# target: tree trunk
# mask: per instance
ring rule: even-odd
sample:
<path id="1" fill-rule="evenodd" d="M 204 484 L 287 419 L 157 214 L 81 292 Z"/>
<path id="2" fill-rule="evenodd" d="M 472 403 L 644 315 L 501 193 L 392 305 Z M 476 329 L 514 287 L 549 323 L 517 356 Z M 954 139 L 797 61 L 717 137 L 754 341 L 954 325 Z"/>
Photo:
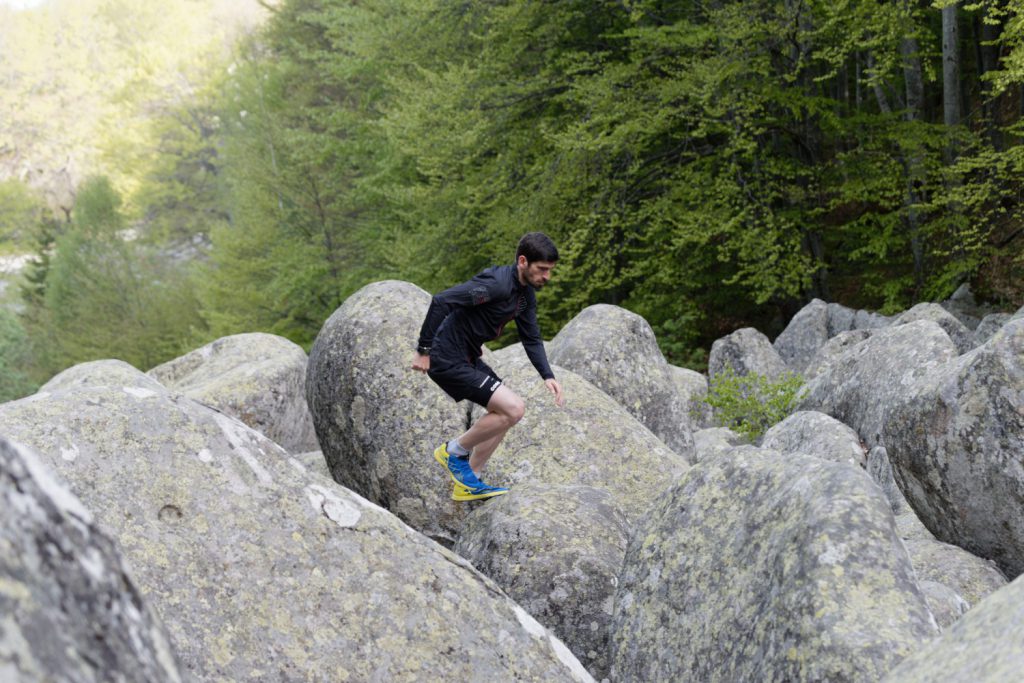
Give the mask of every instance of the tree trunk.
<path id="1" fill-rule="evenodd" d="M 924 250 L 920 235 L 920 222 L 916 206 L 919 202 L 917 187 L 921 172 L 921 161 L 919 153 L 911 151 L 909 157 L 904 159 L 907 177 L 907 193 L 905 199 L 906 221 L 912 252 L 915 289 L 915 300 L 923 290 L 924 278 Z M 900 49 L 902 55 L 906 97 L 905 119 L 910 122 L 919 121 L 924 100 L 924 93 L 922 71 L 917 40 L 912 36 L 906 36 L 901 40 Z"/>
<path id="2" fill-rule="evenodd" d="M 960 99 L 960 70 L 958 8 L 957 2 L 953 2 L 942 9 L 942 31 L 943 39 L 942 43 L 943 75 L 943 98 L 944 124 L 949 127 L 959 126 L 962 118 Z"/>

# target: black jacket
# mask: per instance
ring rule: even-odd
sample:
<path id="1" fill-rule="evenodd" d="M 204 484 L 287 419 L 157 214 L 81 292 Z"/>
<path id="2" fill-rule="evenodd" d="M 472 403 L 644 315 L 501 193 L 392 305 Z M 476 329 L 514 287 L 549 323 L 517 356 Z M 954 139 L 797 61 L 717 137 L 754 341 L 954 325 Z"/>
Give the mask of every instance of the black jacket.
<path id="1" fill-rule="evenodd" d="M 421 329 L 418 343 L 420 347 L 430 347 L 431 358 L 450 363 L 473 362 L 482 355 L 482 343 L 498 338 L 507 322 L 515 320 L 519 337 L 530 360 L 543 379 L 555 377 L 548 362 L 536 318 L 536 299 L 533 287 L 519 283 L 516 265 L 489 267 L 469 281 L 452 287 L 434 296 Z"/>

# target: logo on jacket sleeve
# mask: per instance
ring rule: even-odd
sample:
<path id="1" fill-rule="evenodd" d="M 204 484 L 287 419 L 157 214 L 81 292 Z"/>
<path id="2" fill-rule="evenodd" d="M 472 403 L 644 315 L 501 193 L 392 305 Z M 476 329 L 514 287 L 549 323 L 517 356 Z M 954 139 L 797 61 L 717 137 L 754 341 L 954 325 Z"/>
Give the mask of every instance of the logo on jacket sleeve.
<path id="1" fill-rule="evenodd" d="M 489 292 L 485 286 L 478 286 L 471 290 L 471 295 L 474 305 L 480 305 L 486 303 L 490 300 Z"/>

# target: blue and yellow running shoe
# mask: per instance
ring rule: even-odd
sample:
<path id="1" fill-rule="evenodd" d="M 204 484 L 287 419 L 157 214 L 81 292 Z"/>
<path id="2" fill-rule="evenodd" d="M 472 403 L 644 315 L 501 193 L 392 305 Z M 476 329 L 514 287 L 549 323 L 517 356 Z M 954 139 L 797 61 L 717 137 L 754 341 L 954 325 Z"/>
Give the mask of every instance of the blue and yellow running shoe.
<path id="1" fill-rule="evenodd" d="M 456 501 L 468 501 L 485 499 L 509 493 L 508 488 L 496 487 L 483 484 L 480 487 L 472 488 L 459 484 L 455 484 L 453 490 L 452 499 Z"/>
<path id="2" fill-rule="evenodd" d="M 445 467 L 455 484 L 474 489 L 484 486 L 477 477 L 470 466 L 468 458 L 460 458 L 448 453 L 446 443 L 443 443 L 434 450 L 434 456 L 438 463 Z"/>

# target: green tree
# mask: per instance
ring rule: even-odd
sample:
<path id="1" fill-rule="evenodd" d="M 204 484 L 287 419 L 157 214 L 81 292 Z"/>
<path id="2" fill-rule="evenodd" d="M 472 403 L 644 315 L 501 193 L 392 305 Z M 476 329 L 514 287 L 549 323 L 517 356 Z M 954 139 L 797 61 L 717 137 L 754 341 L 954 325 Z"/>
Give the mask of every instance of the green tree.
<path id="1" fill-rule="evenodd" d="M 185 351 L 201 323 L 196 313 L 196 303 L 184 271 L 155 251 L 138 244 L 125 232 L 120 199 L 109 180 L 103 177 L 94 177 L 84 183 L 74 204 L 72 224 L 56 238 L 41 292 L 42 304 L 29 319 L 32 323 L 29 330 L 36 352 L 36 361 L 43 378 L 72 364 L 102 358 L 119 358 L 144 370 Z"/>

